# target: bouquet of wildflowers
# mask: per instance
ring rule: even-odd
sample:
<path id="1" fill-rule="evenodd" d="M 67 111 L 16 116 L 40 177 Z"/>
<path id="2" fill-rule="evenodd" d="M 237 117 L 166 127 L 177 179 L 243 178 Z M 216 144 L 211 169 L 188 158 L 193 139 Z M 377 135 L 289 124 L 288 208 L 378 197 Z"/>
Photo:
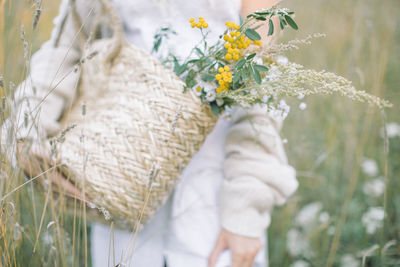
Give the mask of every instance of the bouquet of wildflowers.
<path id="1" fill-rule="evenodd" d="M 189 19 L 190 26 L 201 33 L 202 38 L 199 44 L 191 50 L 196 53 L 197 58 L 189 58 L 182 62 L 173 55 L 163 61 L 166 65 L 171 66 L 176 74 L 185 81 L 185 91 L 190 87 L 203 103 L 207 103 L 215 115 L 219 115 L 227 108 L 233 106 L 248 107 L 257 104 L 264 105 L 278 114 L 286 114 L 289 107 L 281 100 L 285 97 L 292 96 L 300 98 L 312 94 L 328 94 L 337 93 L 355 100 L 374 104 L 380 108 L 392 106 L 389 102 L 361 91 L 356 90 L 348 80 L 332 73 L 321 71 L 309 70 L 298 64 L 290 62 L 286 58 L 281 56 L 282 53 L 291 49 L 298 49 L 297 44 L 309 43 L 311 38 L 324 36 L 320 34 L 311 35 L 302 40 L 294 40 L 286 44 L 270 45 L 262 45 L 261 38 L 256 29 L 266 23 L 268 24 L 268 36 L 272 35 L 275 30 L 272 18 L 279 17 L 280 28 L 284 30 L 288 26 L 296 30 L 299 28 L 293 18 L 294 12 L 276 5 L 268 9 L 255 12 L 240 20 L 240 25 L 233 22 L 226 22 L 226 29 L 215 44 L 208 45 L 206 38 L 210 26 L 203 17 Z M 163 28 L 155 36 L 153 51 L 157 51 L 161 43 L 162 38 L 172 31 L 168 28 Z"/>

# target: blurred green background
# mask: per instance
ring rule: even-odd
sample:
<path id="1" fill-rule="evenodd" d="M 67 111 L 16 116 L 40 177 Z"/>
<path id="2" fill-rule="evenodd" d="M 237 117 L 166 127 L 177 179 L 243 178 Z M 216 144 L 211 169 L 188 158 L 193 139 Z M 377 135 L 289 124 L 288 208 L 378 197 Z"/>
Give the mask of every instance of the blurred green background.
<path id="1" fill-rule="evenodd" d="M 297 169 L 300 188 L 285 206 L 275 209 L 268 233 L 270 266 L 400 266 L 400 183 L 399 179 L 400 161 L 400 118 L 399 114 L 400 58 L 400 0 L 369 0 L 337 1 L 315 0 L 292 1 L 288 0 L 281 4 L 295 11 L 299 31 L 288 30 L 280 40 L 284 42 L 296 38 L 303 38 L 312 33 L 325 33 L 327 37 L 314 39 L 312 44 L 287 53 L 289 60 L 300 63 L 307 68 L 331 71 L 352 80 L 356 88 L 386 98 L 395 105 L 385 113 L 389 137 L 389 153 L 385 154 L 382 132 L 384 115 L 375 108 L 337 96 L 332 97 L 314 96 L 299 100 L 290 100 L 291 109 L 282 132 L 282 138 L 287 140 L 285 146 L 290 163 Z M 90 255 L 84 255 L 84 230 L 80 222 L 55 210 L 48 204 L 36 252 L 32 253 L 45 200 L 45 194 L 36 194 L 31 186 L 27 186 L 1 203 L 0 226 L 0 263 L 6 266 L 84 266 L 85 256 L 90 266 Z M 5 83 L 18 84 L 25 75 L 23 53 L 23 44 L 20 38 L 21 25 L 25 25 L 26 39 L 34 52 L 48 38 L 52 27 L 52 21 L 58 10 L 58 1 L 43 1 L 41 18 L 37 29 L 32 32 L 33 1 L 14 0 L 10 1 L 0 0 L 0 73 L 4 75 Z M 24 182 L 23 178 L 13 173 L 2 164 L 2 176 L 15 179 L 0 179 L 0 196 Z M 308 104 L 305 110 L 298 108 L 301 102 Z"/>

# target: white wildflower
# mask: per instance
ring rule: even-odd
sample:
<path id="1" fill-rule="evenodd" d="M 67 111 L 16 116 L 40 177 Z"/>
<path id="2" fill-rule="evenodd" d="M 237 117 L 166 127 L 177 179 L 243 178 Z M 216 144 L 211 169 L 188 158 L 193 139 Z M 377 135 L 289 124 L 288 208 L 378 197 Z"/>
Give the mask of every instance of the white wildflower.
<path id="1" fill-rule="evenodd" d="M 370 207 L 366 213 L 362 216 L 362 222 L 368 234 L 374 234 L 379 227 L 380 229 L 383 225 L 384 213 L 384 211 L 382 207 Z"/>
<path id="2" fill-rule="evenodd" d="M 219 98 L 215 100 L 217 101 L 216 102 L 218 106 L 222 106 L 224 103 L 223 99 Z"/>
<path id="3" fill-rule="evenodd" d="M 198 87 L 193 87 L 193 90 L 196 95 L 199 96 L 201 95 L 201 90 L 202 90 L 200 86 L 196 86 Z"/>
<path id="4" fill-rule="evenodd" d="M 306 267 L 310 266 L 308 262 L 307 264 L 307 262 L 302 260 L 299 260 L 290 265 L 290 267 Z"/>
<path id="5" fill-rule="evenodd" d="M 327 233 L 330 235 L 334 235 L 336 230 L 335 226 L 331 226 L 327 229 Z"/>
<path id="6" fill-rule="evenodd" d="M 290 255 L 292 256 L 296 256 L 301 255 L 305 256 L 305 254 L 309 255 L 313 253 L 311 252 L 310 251 L 310 247 L 309 240 L 305 238 L 305 236 L 298 230 L 294 229 L 290 229 L 287 234 L 287 249 Z"/>
<path id="7" fill-rule="evenodd" d="M 307 106 L 307 104 L 303 102 L 301 104 L 300 102 L 299 109 L 301 110 L 305 110 Z"/>
<path id="8" fill-rule="evenodd" d="M 344 254 L 341 259 L 340 262 L 341 265 L 339 266 L 346 267 L 358 267 L 360 266 L 360 262 L 354 256 L 350 254 Z"/>
<path id="9" fill-rule="evenodd" d="M 281 65 L 285 65 L 289 62 L 287 57 L 280 55 L 279 55 L 275 57 L 276 62 Z"/>
<path id="10" fill-rule="evenodd" d="M 267 95 L 264 95 L 261 100 L 263 103 L 266 103 L 270 100 L 271 96 Z"/>
<path id="11" fill-rule="evenodd" d="M 275 118 L 281 118 L 282 116 L 282 112 L 279 110 L 276 109 L 272 111 L 272 116 Z"/>
<path id="12" fill-rule="evenodd" d="M 203 86 L 203 89 L 206 93 L 210 91 L 214 90 L 214 88 L 215 86 L 209 84 L 205 84 L 207 85 Z"/>
<path id="13" fill-rule="evenodd" d="M 54 242 L 53 236 L 50 233 L 46 231 L 46 232 L 43 233 L 42 240 L 44 244 L 48 246 L 53 244 Z"/>
<path id="14" fill-rule="evenodd" d="M 257 56 L 254 58 L 254 62 L 258 64 L 259 65 L 263 65 L 263 62 L 261 57 Z"/>
<path id="15" fill-rule="evenodd" d="M 372 177 L 377 175 L 378 171 L 378 167 L 376 161 L 372 160 L 373 159 L 364 158 L 362 163 L 361 166 L 363 172 L 368 175 Z"/>
<path id="16" fill-rule="evenodd" d="M 24 228 L 20 226 L 20 225 L 17 221 L 14 226 L 13 237 L 15 241 L 17 241 L 21 239 L 23 230 L 24 230 Z"/>
<path id="17" fill-rule="evenodd" d="M 328 222 L 330 218 L 330 216 L 328 212 L 322 212 L 319 216 L 318 221 L 319 219 L 319 222 L 323 224 Z"/>
<path id="18" fill-rule="evenodd" d="M 288 138 L 287 140 L 286 138 L 282 140 L 283 145 L 284 144 L 288 143 Z"/>
<path id="19" fill-rule="evenodd" d="M 380 197 L 383 193 L 385 190 L 385 184 L 382 178 L 378 178 L 371 181 L 365 183 L 363 187 L 363 192 L 367 195 L 373 197 Z"/>
<path id="20" fill-rule="evenodd" d="M 298 93 L 300 94 L 296 97 L 300 100 L 303 99 L 305 95 L 301 93 Z"/>
<path id="21" fill-rule="evenodd" d="M 257 90 L 255 89 L 251 89 L 250 92 L 250 94 L 255 95 L 257 95 Z"/>
<path id="22" fill-rule="evenodd" d="M 283 111 L 283 117 L 286 117 L 290 110 L 290 106 L 286 104 L 287 103 L 283 100 L 280 100 L 279 108 Z"/>
<path id="23" fill-rule="evenodd" d="M 399 124 L 395 122 L 391 122 L 386 125 L 387 133 L 388 138 L 391 138 L 400 137 L 400 124 Z M 381 130 L 381 137 L 384 137 L 383 131 L 383 127 Z"/>
<path id="24" fill-rule="evenodd" d="M 267 78 L 272 81 L 277 80 L 278 80 L 281 74 L 281 72 L 276 65 L 271 65 L 267 75 L 266 78 Z"/>
<path id="25" fill-rule="evenodd" d="M 322 208 L 322 204 L 319 202 L 315 202 L 308 204 L 301 209 L 297 215 L 295 219 L 295 220 L 296 225 L 303 227 L 303 229 L 307 229 L 312 228 L 314 224 L 315 226 L 316 219 L 318 215 Z"/>
<path id="26" fill-rule="evenodd" d="M 287 116 L 290 110 L 290 106 L 286 104 L 287 103 L 283 100 L 280 100 L 280 102 L 278 108 L 272 111 L 272 116 L 275 118 L 285 119 Z"/>
<path id="27" fill-rule="evenodd" d="M 206 96 L 206 100 L 209 102 L 211 102 L 215 100 L 216 96 L 216 93 L 213 89 L 211 92 L 211 90 L 207 92 Z"/>

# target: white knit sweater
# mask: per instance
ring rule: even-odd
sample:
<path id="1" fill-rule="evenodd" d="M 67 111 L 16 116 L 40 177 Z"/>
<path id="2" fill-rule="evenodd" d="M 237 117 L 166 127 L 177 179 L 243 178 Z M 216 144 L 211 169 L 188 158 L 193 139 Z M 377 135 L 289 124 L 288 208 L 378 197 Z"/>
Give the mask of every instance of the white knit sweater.
<path id="1" fill-rule="evenodd" d="M 298 185 L 294 169 L 288 164 L 279 133 L 281 120 L 269 116 L 263 108 L 257 107 L 250 110 L 234 109 L 229 126 L 220 126 L 223 122 L 216 125 L 225 129 L 212 132 L 198 156 L 208 159 L 201 162 L 204 168 L 215 163 L 222 164 L 225 178 L 222 186 L 220 200 L 222 226 L 232 232 L 246 236 L 259 237 L 270 223 L 270 214 L 273 206 L 283 204 L 290 195 L 294 193 Z M 80 75 L 71 71 L 80 58 L 81 52 L 75 38 L 76 31 L 71 16 L 65 16 L 69 9 L 67 0 L 63 0 L 59 15 L 55 20 L 55 27 L 50 38 L 33 56 L 31 61 L 30 78 L 26 79 L 17 89 L 15 94 L 14 121 L 18 121 L 18 137 L 44 138 L 55 134 L 61 129 L 58 121 L 65 107 L 75 99 L 77 81 Z M 191 17 L 204 16 L 212 27 L 214 34 L 208 38 L 215 41 L 218 33 L 223 31 L 225 20 L 237 21 L 240 8 L 240 1 L 222 0 L 217 1 L 199 0 L 196 5 L 186 0 L 163 1 L 169 5 L 160 8 L 155 1 L 127 0 L 115 0 L 114 2 L 123 22 L 127 38 L 131 43 L 150 51 L 152 43 L 152 37 L 156 29 L 167 24 L 177 31 L 178 35 L 170 47 L 179 55 L 185 56 L 198 40 L 198 36 L 189 30 L 187 19 Z M 87 35 L 95 16 L 100 10 L 98 1 L 77 0 L 77 10 L 85 24 L 83 30 Z M 36 113 L 34 109 L 47 94 L 51 90 L 41 106 L 41 111 L 35 121 L 39 121 L 39 125 L 24 127 L 23 116 L 28 113 L 32 118 Z M 212 151 L 214 144 L 225 141 L 223 151 L 220 156 Z M 12 126 L 12 120 L 8 120 L 3 126 L 2 143 L 7 142 L 6 128 Z M 63 30 L 59 40 L 56 40 L 62 26 Z"/>

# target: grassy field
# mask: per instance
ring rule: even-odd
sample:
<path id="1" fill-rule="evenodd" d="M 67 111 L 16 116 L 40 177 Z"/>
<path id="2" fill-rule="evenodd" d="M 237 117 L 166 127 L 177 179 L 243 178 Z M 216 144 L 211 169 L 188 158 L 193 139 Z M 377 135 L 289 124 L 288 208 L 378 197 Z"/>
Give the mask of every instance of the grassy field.
<path id="1" fill-rule="evenodd" d="M 270 266 L 290 266 L 294 267 L 313 266 L 400 266 L 400 183 L 399 179 L 400 163 L 400 95 L 399 91 L 400 81 L 400 2 L 396 0 L 379 1 L 375 0 L 331 1 L 312 0 L 298 1 L 288 0 L 283 3 L 295 11 L 299 31 L 288 30 L 280 41 L 304 37 L 310 33 L 326 33 L 326 38 L 313 39 L 313 44 L 288 53 L 289 60 L 300 63 L 308 68 L 331 71 L 352 80 L 357 88 L 390 100 L 395 105 L 383 115 L 378 109 L 337 96 L 331 97 L 314 96 L 299 100 L 290 100 L 291 109 L 282 132 L 282 138 L 287 139 L 286 150 L 290 163 L 296 167 L 300 188 L 285 206 L 275 209 L 268 233 Z M 38 192 L 31 182 L 0 202 L 0 266 L 78 266 L 91 265 L 89 252 L 85 248 L 85 230 L 79 218 L 63 213 L 62 200 L 45 192 Z M 57 13 L 58 1 L 43 1 L 42 14 L 38 27 L 33 31 L 31 26 L 35 9 L 32 1 L 12 1 L 0 0 L 0 72 L 9 91 L 25 77 L 24 58 L 24 45 L 20 38 L 21 26 L 24 25 L 28 47 L 28 55 L 48 39 L 52 26 L 51 21 Z M 0 199 L 26 180 L 21 175 L 12 170 L 3 157 L 0 178 Z M 386 154 L 382 132 L 385 116 L 388 127 L 389 145 Z M 2 109 L 2 120 L 7 117 L 8 109 L 6 104 Z M 301 101 L 308 105 L 304 111 L 299 108 Z M 1 95 L 7 93 L 0 86 Z"/>

